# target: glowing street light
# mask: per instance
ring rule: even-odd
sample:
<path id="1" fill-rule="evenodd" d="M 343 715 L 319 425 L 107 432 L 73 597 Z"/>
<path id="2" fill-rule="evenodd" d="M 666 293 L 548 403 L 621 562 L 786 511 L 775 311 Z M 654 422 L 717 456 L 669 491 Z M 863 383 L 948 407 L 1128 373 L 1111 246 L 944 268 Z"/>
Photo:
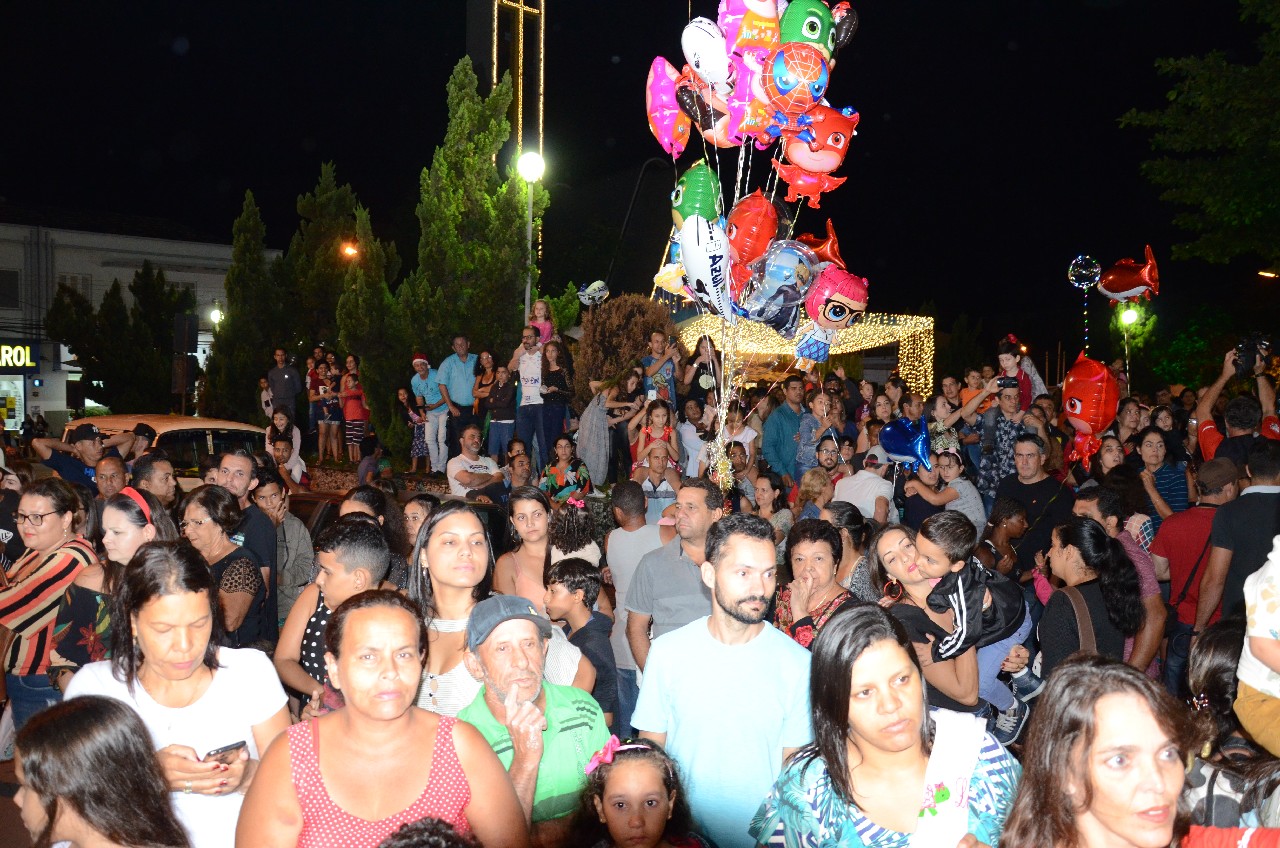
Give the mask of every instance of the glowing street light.
<path id="1" fill-rule="evenodd" d="M 346 259 L 353 259 L 359 255 L 359 250 L 356 244 L 351 242 L 344 242 L 340 250 Z"/>
<path id="2" fill-rule="evenodd" d="M 219 301 L 215 300 L 212 308 L 209 313 L 209 318 L 216 328 L 225 316 Z"/>
<path id="3" fill-rule="evenodd" d="M 526 285 L 522 323 L 527 321 L 530 309 L 531 283 L 534 257 L 532 241 L 533 219 L 533 184 L 539 181 L 545 173 L 545 161 L 537 152 L 531 151 L 521 155 L 517 161 L 517 172 L 526 183 L 528 200 L 527 205 L 527 218 L 526 245 L 529 264 L 526 275 Z"/>
<path id="4" fill-rule="evenodd" d="M 1257 273 L 1259 277 L 1270 279 L 1274 279 L 1280 276 L 1280 268 L 1270 268 L 1266 269 L 1260 270 Z"/>

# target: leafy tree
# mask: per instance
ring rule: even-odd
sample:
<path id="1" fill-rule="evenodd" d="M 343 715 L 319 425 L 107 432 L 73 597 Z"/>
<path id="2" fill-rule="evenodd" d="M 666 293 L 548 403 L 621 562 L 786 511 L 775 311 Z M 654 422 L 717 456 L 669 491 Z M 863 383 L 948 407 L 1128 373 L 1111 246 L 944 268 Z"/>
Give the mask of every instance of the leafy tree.
<path id="1" fill-rule="evenodd" d="M 1174 247 L 1174 258 L 1197 257 L 1219 263 L 1254 253 L 1272 264 L 1280 260 L 1280 198 L 1274 188 L 1280 184 L 1280 148 L 1275 141 L 1280 135 L 1280 3 L 1275 0 L 1241 0 L 1242 18 L 1260 23 L 1265 28 L 1257 43 L 1261 56 L 1255 64 L 1232 63 L 1220 51 L 1201 56 L 1158 60 L 1157 70 L 1176 81 L 1164 109 L 1149 111 L 1132 110 L 1121 118 L 1121 125 L 1152 130 L 1152 149 L 1165 154 L 1142 164 L 1143 174 L 1163 191 L 1161 198 L 1187 209 L 1175 217 L 1176 224 L 1197 235 L 1194 241 Z"/>
<path id="2" fill-rule="evenodd" d="M 1128 367 L 1130 384 L 1136 390 L 1151 389 L 1158 380 L 1153 368 L 1152 357 L 1144 355 L 1156 338 L 1157 326 L 1157 316 L 1148 303 L 1140 301 L 1132 303 L 1120 303 L 1110 308 L 1109 322 L 1110 348 L 1114 353 L 1114 358 L 1124 357 L 1126 349 L 1125 340 L 1127 329 L 1128 351 Z M 1123 324 L 1123 315 L 1131 308 L 1136 315 L 1134 322 L 1128 325 Z"/>
<path id="3" fill-rule="evenodd" d="M 173 321 L 175 315 L 195 308 L 193 292 L 168 283 L 162 271 L 145 262 L 129 286 L 133 307 L 126 307 L 121 282 L 115 279 L 96 310 L 89 300 L 73 289 L 60 285 L 46 319 L 46 330 L 50 338 L 67 345 L 81 367 L 86 396 L 118 413 L 150 413 L 167 411 L 172 408 L 171 384 Z"/>
<path id="4" fill-rule="evenodd" d="M 266 255 L 265 227 L 252 193 L 246 191 L 241 213 L 233 225 L 232 259 L 225 283 L 226 302 L 223 319 L 215 329 L 206 368 L 205 388 L 199 400 L 202 413 L 208 416 L 243 421 L 258 420 L 258 380 L 270 368 L 272 348 L 281 343 L 272 330 L 279 327 L 282 304 L 280 295 L 286 274 L 283 261 L 269 262 Z"/>
<path id="5" fill-rule="evenodd" d="M 361 358 L 360 376 L 375 429 L 388 449 L 395 452 L 407 452 L 412 433 L 401 421 L 395 390 L 408 384 L 411 337 L 387 282 L 395 255 L 373 236 L 369 213 L 362 207 L 356 207 L 356 243 L 360 253 L 348 266 L 345 285 L 337 306 L 336 320 L 343 349 L 356 352 Z"/>
<path id="6" fill-rule="evenodd" d="M 336 312 L 350 260 L 342 251 L 342 244 L 352 240 L 355 234 L 357 201 L 355 193 L 349 184 L 338 186 L 334 163 L 324 163 L 314 191 L 298 197 L 297 208 L 300 224 L 290 243 L 286 256 L 289 285 L 285 290 L 289 298 L 281 330 L 287 329 L 291 338 L 277 340 L 292 349 L 309 351 L 316 344 L 331 345 L 338 336 Z M 398 261 L 392 248 L 389 253 L 398 272 Z"/>
<path id="7" fill-rule="evenodd" d="M 935 382 L 940 386 L 943 377 L 952 376 L 963 383 L 963 374 L 966 367 L 979 366 L 988 359 L 978 341 L 983 331 L 983 321 L 980 317 L 975 321 L 966 313 L 960 313 L 953 319 L 949 332 L 944 335 L 940 333 L 935 355 Z"/>
<path id="8" fill-rule="evenodd" d="M 417 212 L 421 231 L 417 267 L 395 293 L 405 321 L 414 329 L 414 341 L 430 350 L 447 350 L 451 334 L 462 333 L 497 350 L 513 350 L 523 318 L 523 293 L 530 260 L 526 247 L 527 186 L 511 167 L 500 178 L 495 158 L 511 134 L 506 116 L 513 89 L 507 75 L 488 97 L 481 97 L 469 58 L 457 63 L 447 84 L 448 124 L 444 142 L 435 150 L 431 165 L 422 171 Z M 533 185 L 535 226 L 549 202 L 546 190 L 537 184 Z"/>
<path id="9" fill-rule="evenodd" d="M 1189 319 L 1167 334 L 1160 332 L 1155 347 L 1159 352 L 1152 364 L 1153 371 L 1164 383 L 1200 386 L 1212 381 L 1220 371 L 1223 356 L 1228 348 L 1236 342 L 1232 320 L 1224 308 L 1214 302 L 1202 303 Z"/>

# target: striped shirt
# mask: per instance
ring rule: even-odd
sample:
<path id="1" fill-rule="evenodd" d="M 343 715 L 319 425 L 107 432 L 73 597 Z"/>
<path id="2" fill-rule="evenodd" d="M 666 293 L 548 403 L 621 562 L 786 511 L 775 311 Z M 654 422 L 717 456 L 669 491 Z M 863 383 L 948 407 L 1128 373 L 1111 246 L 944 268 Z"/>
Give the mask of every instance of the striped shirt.
<path id="1" fill-rule="evenodd" d="M 0 624 L 14 632 L 16 636 L 4 655 L 4 671 L 17 675 L 33 675 L 47 672 L 54 639 L 54 627 L 61 600 L 68 588 L 83 569 L 97 561 L 91 548 L 83 538 L 77 536 L 62 546 L 46 554 L 31 549 L 7 570 L 10 579 L 29 571 L 20 581 L 0 590 Z"/>

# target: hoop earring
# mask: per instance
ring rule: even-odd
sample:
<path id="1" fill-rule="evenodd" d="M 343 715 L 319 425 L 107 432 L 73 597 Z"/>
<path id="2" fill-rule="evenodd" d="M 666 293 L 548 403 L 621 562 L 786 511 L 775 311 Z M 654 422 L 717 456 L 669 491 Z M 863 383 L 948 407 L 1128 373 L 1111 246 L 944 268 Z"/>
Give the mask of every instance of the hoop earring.
<path id="1" fill-rule="evenodd" d="M 904 589 L 901 583 L 895 579 L 886 583 L 882 591 L 883 597 L 893 601 L 897 601 L 901 599 L 904 593 Z"/>

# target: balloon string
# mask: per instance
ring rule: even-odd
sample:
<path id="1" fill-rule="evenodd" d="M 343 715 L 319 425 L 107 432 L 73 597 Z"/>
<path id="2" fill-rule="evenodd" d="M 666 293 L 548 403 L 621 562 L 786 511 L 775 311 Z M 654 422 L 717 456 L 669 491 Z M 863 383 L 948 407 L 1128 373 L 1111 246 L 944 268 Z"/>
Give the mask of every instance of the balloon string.
<path id="1" fill-rule="evenodd" d="M 744 162 L 747 161 L 747 144 L 739 145 L 739 153 L 737 167 L 737 174 L 735 178 L 733 206 L 737 206 L 736 205 L 741 196 L 743 185 L 743 181 Z M 748 163 L 747 175 L 749 178 L 749 165 Z"/>

